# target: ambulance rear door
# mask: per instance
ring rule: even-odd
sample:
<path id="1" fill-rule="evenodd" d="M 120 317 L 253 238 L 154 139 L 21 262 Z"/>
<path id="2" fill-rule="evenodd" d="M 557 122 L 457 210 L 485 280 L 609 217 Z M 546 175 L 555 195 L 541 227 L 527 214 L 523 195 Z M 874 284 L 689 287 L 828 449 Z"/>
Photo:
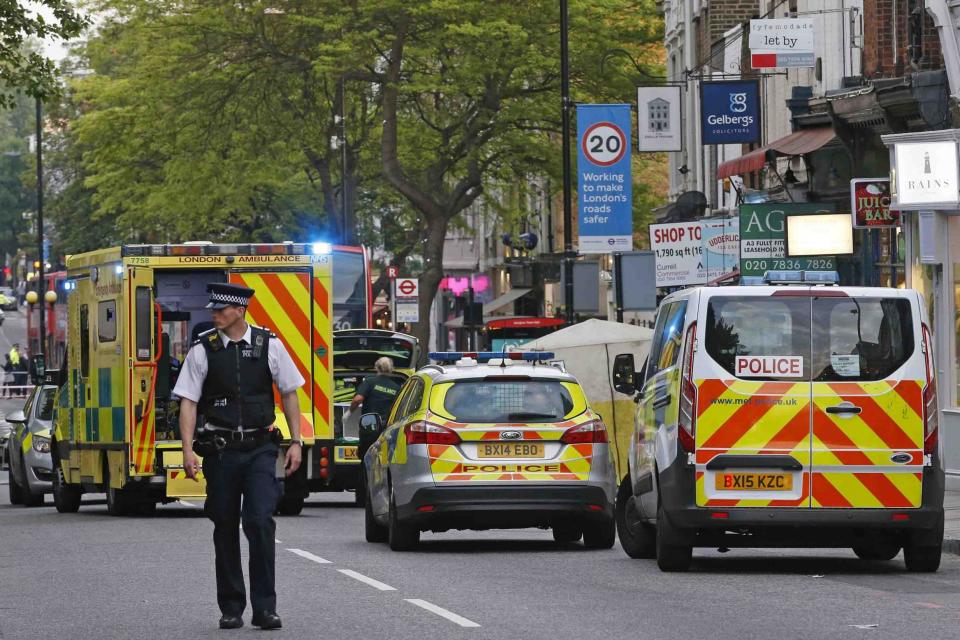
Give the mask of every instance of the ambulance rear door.
<path id="1" fill-rule="evenodd" d="M 703 507 L 809 507 L 811 414 L 810 351 L 811 301 L 808 288 L 739 287 L 728 289 L 704 289 L 698 311 L 697 346 L 694 357 L 693 376 L 697 391 L 697 417 L 695 426 L 696 504 Z"/>
<path id="2" fill-rule="evenodd" d="M 154 302 L 153 268 L 125 265 L 127 315 L 126 350 L 128 361 L 127 412 L 129 464 L 132 476 L 154 475 L 155 461 L 156 424 L 155 419 L 156 407 L 155 387 L 160 344 L 158 340 L 156 310 Z"/>
<path id="3" fill-rule="evenodd" d="M 813 462 L 812 507 L 817 508 L 908 508 L 920 506 L 924 457 L 923 397 L 926 379 L 920 311 L 913 291 L 889 289 L 850 289 L 843 295 L 813 297 Z"/>

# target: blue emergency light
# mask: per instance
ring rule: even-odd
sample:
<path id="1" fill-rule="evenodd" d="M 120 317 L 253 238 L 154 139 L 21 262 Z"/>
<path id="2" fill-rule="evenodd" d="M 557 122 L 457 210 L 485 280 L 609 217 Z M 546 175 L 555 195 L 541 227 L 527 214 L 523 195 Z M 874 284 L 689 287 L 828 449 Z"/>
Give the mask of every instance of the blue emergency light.
<path id="1" fill-rule="evenodd" d="M 763 282 L 770 285 L 785 284 L 811 284 L 834 285 L 839 284 L 839 274 L 835 271 L 788 270 L 771 270 L 765 272 L 763 278 Z"/>
<path id="2" fill-rule="evenodd" d="M 477 361 L 486 361 L 492 359 L 503 359 L 532 362 L 552 360 L 555 355 L 551 352 L 523 352 L 516 351 L 512 352 L 429 352 L 429 358 L 437 362 L 455 362 L 465 358 L 471 358 Z"/>

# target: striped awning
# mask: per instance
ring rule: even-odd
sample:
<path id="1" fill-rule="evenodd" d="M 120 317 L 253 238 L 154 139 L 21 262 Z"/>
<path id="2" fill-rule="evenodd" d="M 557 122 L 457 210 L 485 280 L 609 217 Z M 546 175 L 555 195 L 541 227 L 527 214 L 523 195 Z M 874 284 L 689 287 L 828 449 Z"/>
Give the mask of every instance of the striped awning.
<path id="1" fill-rule="evenodd" d="M 767 150 L 772 150 L 779 156 L 793 156 L 804 155 L 820 149 L 835 138 L 836 134 L 832 127 L 815 127 L 817 128 L 802 129 L 769 144 L 751 151 L 744 155 L 720 164 L 717 171 L 717 179 L 720 180 L 735 175 L 743 175 L 757 171 L 765 167 Z"/>

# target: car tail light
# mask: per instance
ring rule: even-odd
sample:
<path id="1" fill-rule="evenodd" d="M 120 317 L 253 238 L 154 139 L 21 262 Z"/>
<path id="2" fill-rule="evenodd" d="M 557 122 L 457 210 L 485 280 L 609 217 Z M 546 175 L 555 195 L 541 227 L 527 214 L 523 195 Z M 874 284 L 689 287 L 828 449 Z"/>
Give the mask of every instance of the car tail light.
<path id="1" fill-rule="evenodd" d="M 460 443 L 460 437 L 454 431 L 449 428 L 423 421 L 410 422 L 403 427 L 407 445 L 420 444 L 428 444 L 455 445 Z"/>
<path id="2" fill-rule="evenodd" d="M 678 419 L 679 423 L 678 436 L 682 446 L 688 452 L 695 452 L 696 414 L 696 404 L 697 388 L 693 381 L 693 360 L 696 349 L 695 339 L 696 333 L 696 321 L 690 325 L 687 331 L 682 361 L 682 366 L 680 390 L 679 415 Z"/>
<path id="3" fill-rule="evenodd" d="M 601 443 L 608 443 L 608 438 L 607 431 L 601 420 L 593 420 L 576 426 L 565 431 L 560 440 L 564 444 Z"/>
<path id="4" fill-rule="evenodd" d="M 923 351 L 925 363 L 926 383 L 923 392 L 924 451 L 925 454 L 931 454 L 936 450 L 938 442 L 938 411 L 935 379 L 934 374 L 933 345 L 929 329 L 926 324 L 922 324 Z"/>

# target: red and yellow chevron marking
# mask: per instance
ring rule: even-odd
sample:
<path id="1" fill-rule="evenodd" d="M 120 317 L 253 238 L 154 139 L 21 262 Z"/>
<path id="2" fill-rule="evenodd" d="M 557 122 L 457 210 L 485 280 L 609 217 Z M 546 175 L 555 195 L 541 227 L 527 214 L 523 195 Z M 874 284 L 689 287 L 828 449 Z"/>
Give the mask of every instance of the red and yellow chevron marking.
<path id="1" fill-rule="evenodd" d="M 131 458 L 133 466 L 133 475 L 152 475 L 154 471 L 155 415 L 156 411 L 151 401 L 140 419 L 137 419 L 134 411 L 128 411 L 130 439 Z M 131 395 L 134 389 L 141 389 L 141 379 L 151 386 L 150 376 L 156 373 L 155 368 L 137 367 L 129 371 Z M 81 409 L 85 416 L 85 420 L 89 419 L 89 415 Z"/>
<path id="2" fill-rule="evenodd" d="M 812 455 L 813 469 L 811 503 L 813 507 L 832 508 L 908 508 L 920 506 L 922 495 L 922 472 L 923 460 L 922 381 L 909 380 L 876 382 L 813 383 L 814 398 Z M 861 408 L 857 415 L 838 416 L 826 413 L 826 408 L 847 401 Z M 910 460 L 904 463 L 894 463 L 890 457 L 898 453 L 909 454 Z"/>
<path id="3" fill-rule="evenodd" d="M 490 461 L 467 460 L 454 445 L 428 445 L 428 452 L 432 471 L 435 482 L 488 482 L 521 481 L 541 482 L 552 481 L 584 481 L 589 479 L 593 453 L 593 444 L 577 444 L 564 447 L 558 459 L 545 461 L 538 460 Z"/>
<path id="4" fill-rule="evenodd" d="M 247 309 L 252 323 L 271 330 L 280 338 L 307 384 L 296 391 L 301 411 L 300 429 L 302 438 L 311 442 L 315 436 L 332 435 L 332 403 L 329 391 L 332 387 L 332 374 L 330 370 L 329 334 L 330 316 L 330 298 L 324 282 L 308 273 L 279 272 L 257 273 L 230 273 L 230 281 L 255 289 L 256 293 Z M 277 397 L 277 425 L 289 436 Z"/>

